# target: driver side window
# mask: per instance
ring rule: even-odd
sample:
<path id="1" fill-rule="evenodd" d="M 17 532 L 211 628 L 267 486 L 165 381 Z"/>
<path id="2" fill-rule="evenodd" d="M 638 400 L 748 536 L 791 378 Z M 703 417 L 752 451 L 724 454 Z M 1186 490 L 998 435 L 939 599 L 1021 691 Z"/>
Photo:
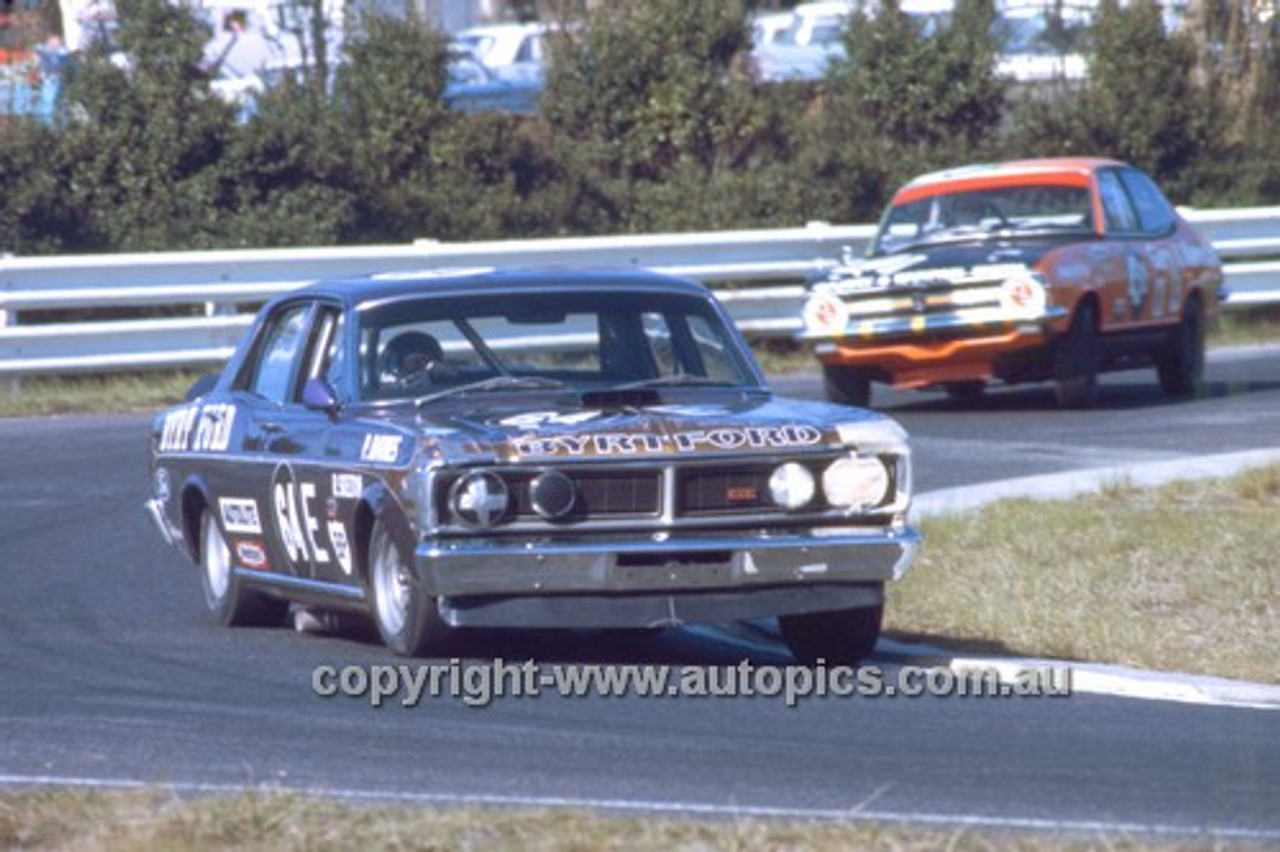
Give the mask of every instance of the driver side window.
<path id="1" fill-rule="evenodd" d="M 292 401 L 294 394 L 293 390 L 296 364 L 303 344 L 309 305 L 302 304 L 287 309 L 277 317 L 267 332 L 259 353 L 259 358 L 249 386 L 249 390 L 269 401 L 281 404 Z"/>

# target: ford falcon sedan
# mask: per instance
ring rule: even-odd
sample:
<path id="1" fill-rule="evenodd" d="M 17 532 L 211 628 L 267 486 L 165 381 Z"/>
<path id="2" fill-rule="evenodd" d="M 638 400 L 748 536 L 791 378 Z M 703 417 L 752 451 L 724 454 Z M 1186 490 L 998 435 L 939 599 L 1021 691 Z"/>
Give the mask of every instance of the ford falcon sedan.
<path id="1" fill-rule="evenodd" d="M 221 375 L 194 387 L 186 403 L 158 414 L 151 431 L 151 514 L 163 536 L 199 565 L 207 607 L 222 625 L 277 622 L 291 604 L 366 614 L 392 652 L 426 656 L 454 629 L 515 627 L 632 628 L 777 617 L 781 635 L 799 660 L 856 662 L 871 653 L 880 631 L 886 584 L 907 572 L 921 540 L 907 519 L 911 490 L 910 454 L 903 429 L 884 415 L 843 405 L 775 398 L 737 330 L 705 286 L 646 272 L 479 272 L 378 277 L 308 286 L 267 304 Z"/>
<path id="2" fill-rule="evenodd" d="M 804 339 L 813 342 L 830 400 L 868 406 L 873 381 L 906 388 L 939 388 L 960 399 L 977 397 L 990 382 L 1052 381 L 1062 407 L 1085 408 L 1096 403 L 1099 372 L 1154 365 L 1162 390 L 1175 397 L 1193 395 L 1202 377 L 1206 327 L 1216 316 L 1223 292 L 1221 263 L 1209 242 L 1189 225 L 1144 172 L 1124 163 L 1098 158 L 1060 158 L 964 167 L 918 177 L 899 190 L 889 204 L 865 258 L 850 259 L 812 286 L 804 311 Z"/>

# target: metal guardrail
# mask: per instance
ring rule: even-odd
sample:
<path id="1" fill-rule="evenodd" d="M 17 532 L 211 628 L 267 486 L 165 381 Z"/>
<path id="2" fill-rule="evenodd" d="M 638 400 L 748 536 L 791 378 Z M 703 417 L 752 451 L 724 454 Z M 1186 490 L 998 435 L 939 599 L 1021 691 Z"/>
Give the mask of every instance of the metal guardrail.
<path id="1" fill-rule="evenodd" d="M 227 359 L 252 318 L 238 310 L 319 279 L 459 267 L 645 267 L 704 281 L 713 288 L 741 329 L 752 336 L 789 336 L 799 329 L 804 280 L 840 261 L 847 253 L 860 254 L 875 231 L 872 225 L 835 226 L 815 222 L 802 228 L 680 234 L 571 238 L 448 244 L 427 240 L 397 246 L 32 257 L 0 256 L 0 376 L 199 366 Z M 1230 307 L 1280 303 L 1280 207 L 1206 211 L 1186 210 L 1182 212 L 1208 236 L 1225 262 Z M 207 316 L 172 319 L 141 319 L 38 325 L 12 324 L 16 312 L 43 309 L 131 308 L 205 304 Z"/>

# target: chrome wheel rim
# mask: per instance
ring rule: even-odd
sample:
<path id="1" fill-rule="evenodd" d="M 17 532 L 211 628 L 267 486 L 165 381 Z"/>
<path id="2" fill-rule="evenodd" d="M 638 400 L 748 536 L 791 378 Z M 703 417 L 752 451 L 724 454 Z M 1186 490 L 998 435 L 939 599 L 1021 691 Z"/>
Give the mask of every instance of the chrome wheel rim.
<path id="1" fill-rule="evenodd" d="M 409 577 L 396 549 L 388 538 L 382 537 L 375 554 L 373 569 L 374 590 L 379 621 L 387 635 L 397 635 L 402 633 L 407 622 L 410 597 Z"/>
<path id="2" fill-rule="evenodd" d="M 229 548 L 218 531 L 216 522 L 212 516 L 207 515 L 205 519 L 203 550 L 205 571 L 211 593 L 216 600 L 221 601 L 225 596 L 229 588 L 231 575 L 231 561 Z"/>

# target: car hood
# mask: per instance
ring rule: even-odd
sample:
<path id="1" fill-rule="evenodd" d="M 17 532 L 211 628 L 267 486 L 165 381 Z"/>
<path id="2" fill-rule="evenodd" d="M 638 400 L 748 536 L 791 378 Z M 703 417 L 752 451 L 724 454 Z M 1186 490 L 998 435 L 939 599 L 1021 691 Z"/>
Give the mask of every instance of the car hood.
<path id="1" fill-rule="evenodd" d="M 1062 238 L 1054 239 L 1030 239 L 1014 241 L 991 241 L 941 245 L 934 247 L 923 247 L 895 254 L 852 261 L 838 268 L 841 277 L 856 276 L 879 277 L 926 270 L 947 269 L 969 270 L 985 266 L 1023 265 L 1029 268 L 1038 265 L 1050 251 L 1063 245 Z"/>
<path id="2" fill-rule="evenodd" d="M 618 459 L 696 454 L 700 456 L 791 453 L 851 446 L 900 449 L 906 436 L 892 419 L 874 412 L 826 403 L 778 399 L 768 395 L 734 394 L 730 400 L 710 402 L 670 401 L 635 406 L 568 404 L 563 397 L 541 399 L 550 405 L 492 403 L 483 409 L 473 406 L 424 411 L 419 426 L 424 452 L 446 458 L 464 458 L 512 463 L 578 459 Z"/>

